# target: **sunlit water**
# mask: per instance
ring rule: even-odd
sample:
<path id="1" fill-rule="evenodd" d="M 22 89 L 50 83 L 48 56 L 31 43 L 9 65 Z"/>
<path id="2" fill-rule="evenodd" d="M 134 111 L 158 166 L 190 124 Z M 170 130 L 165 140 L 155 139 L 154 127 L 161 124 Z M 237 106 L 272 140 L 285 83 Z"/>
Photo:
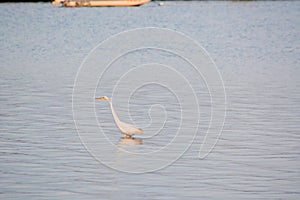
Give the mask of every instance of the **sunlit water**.
<path id="1" fill-rule="evenodd" d="M 300 132 L 300 56 L 300 2 L 250 2 L 246 3 L 226 2 L 166 2 L 164 7 L 158 7 L 156 3 L 150 3 L 141 7 L 125 8 L 81 8 L 69 9 L 53 7 L 49 4 L 0 4 L 0 63 L 1 68 L 0 79 L 0 110 L 0 199 L 177 199 L 222 198 L 289 198 L 294 199 L 300 196 Z M 211 154 L 204 160 L 197 159 L 201 141 L 201 131 L 187 153 L 169 167 L 151 173 L 139 174 L 131 174 L 115 171 L 101 164 L 90 155 L 82 144 L 75 129 L 72 114 L 72 90 L 75 77 L 81 62 L 94 46 L 113 34 L 130 29 L 150 26 L 167 28 L 183 32 L 203 45 L 217 64 L 224 81 L 227 97 L 227 114 L 224 130 L 217 145 Z M 125 149 L 129 146 L 138 151 L 161 148 L 170 138 L 164 136 L 168 135 L 173 137 L 177 126 L 178 102 L 162 88 L 152 86 L 149 91 L 154 91 L 153 95 L 141 90 L 131 104 L 133 110 L 141 111 L 142 120 L 134 116 L 141 125 L 147 129 L 148 116 L 146 110 L 139 110 L 140 105 L 148 108 L 150 98 L 162 104 L 172 102 L 166 109 L 171 117 L 167 122 L 170 128 L 161 137 L 132 141 L 122 140 L 104 101 L 96 105 L 97 115 L 101 118 L 104 129 L 109 133 L 109 140 Z M 121 116 L 126 116 L 122 105 L 115 105 Z M 204 98 L 200 103 L 204 110 L 208 100 Z M 161 107 L 155 107 L 152 111 L 161 111 Z M 156 115 L 159 119 L 165 115 Z M 127 163 L 139 165 L 144 163 Z"/>

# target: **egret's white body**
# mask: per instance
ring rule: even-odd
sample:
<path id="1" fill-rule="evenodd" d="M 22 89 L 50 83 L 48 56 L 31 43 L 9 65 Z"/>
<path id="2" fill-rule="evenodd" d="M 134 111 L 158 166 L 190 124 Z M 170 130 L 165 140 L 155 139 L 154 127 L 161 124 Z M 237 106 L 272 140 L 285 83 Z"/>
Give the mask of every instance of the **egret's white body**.
<path id="1" fill-rule="evenodd" d="M 131 137 L 136 134 L 142 134 L 142 132 L 143 132 L 141 128 L 136 127 L 133 125 L 125 123 L 119 120 L 118 116 L 115 111 L 113 106 L 112 103 L 108 97 L 104 96 L 100 97 L 95 99 L 98 100 L 105 100 L 109 103 L 112 113 L 115 122 L 118 128 L 121 133 L 128 137 Z"/>

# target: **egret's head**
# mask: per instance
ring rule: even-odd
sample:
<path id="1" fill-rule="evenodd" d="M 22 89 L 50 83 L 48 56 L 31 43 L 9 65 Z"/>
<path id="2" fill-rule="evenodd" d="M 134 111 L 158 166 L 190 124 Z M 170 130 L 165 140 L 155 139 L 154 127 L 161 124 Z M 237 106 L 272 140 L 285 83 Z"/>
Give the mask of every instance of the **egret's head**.
<path id="1" fill-rule="evenodd" d="M 97 100 L 109 100 L 107 96 L 101 96 L 103 97 L 94 98 Z"/>

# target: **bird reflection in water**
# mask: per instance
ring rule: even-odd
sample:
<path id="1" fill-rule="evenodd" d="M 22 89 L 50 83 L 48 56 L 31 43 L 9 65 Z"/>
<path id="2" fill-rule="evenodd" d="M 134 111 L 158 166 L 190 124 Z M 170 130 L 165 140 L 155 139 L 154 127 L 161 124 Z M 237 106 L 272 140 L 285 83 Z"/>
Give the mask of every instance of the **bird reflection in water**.
<path id="1" fill-rule="evenodd" d="M 121 148 L 128 147 L 133 147 L 137 145 L 142 145 L 143 143 L 142 139 L 130 137 L 124 137 L 120 138 L 120 139 L 117 144 L 118 147 L 123 147 Z"/>

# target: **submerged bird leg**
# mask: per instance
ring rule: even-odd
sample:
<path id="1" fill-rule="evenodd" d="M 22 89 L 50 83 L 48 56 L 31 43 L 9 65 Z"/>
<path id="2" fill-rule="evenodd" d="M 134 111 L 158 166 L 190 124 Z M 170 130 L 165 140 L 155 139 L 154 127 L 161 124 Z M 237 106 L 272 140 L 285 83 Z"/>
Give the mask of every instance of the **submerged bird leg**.
<path id="1" fill-rule="evenodd" d="M 133 138 L 132 135 L 124 134 L 125 136 L 125 138 Z"/>

